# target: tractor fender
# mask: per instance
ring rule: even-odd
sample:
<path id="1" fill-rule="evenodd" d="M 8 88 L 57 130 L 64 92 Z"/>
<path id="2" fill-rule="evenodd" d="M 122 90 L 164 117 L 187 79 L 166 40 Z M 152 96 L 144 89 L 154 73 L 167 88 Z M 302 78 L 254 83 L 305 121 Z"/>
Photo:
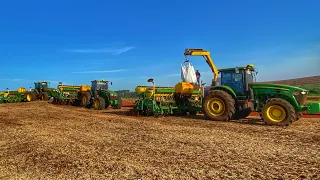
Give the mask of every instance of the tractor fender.
<path id="1" fill-rule="evenodd" d="M 293 106 L 295 110 L 300 112 L 301 110 L 302 112 L 302 107 L 304 106 L 300 106 L 293 96 L 290 96 L 282 94 L 280 95 L 275 96 L 275 98 L 280 98 L 287 101 L 288 102 Z M 270 100 L 269 98 L 267 101 Z M 265 101 L 264 103 L 266 103 Z"/>
<path id="2" fill-rule="evenodd" d="M 221 86 L 215 86 L 210 89 L 210 91 L 215 90 L 222 90 L 226 92 L 231 95 L 234 99 L 237 99 L 237 95 L 236 94 L 231 87 L 227 86 L 223 86 L 225 85 Z"/>
<path id="3" fill-rule="evenodd" d="M 32 89 L 32 91 L 35 91 L 38 96 L 40 93 L 38 90 L 39 89 Z"/>

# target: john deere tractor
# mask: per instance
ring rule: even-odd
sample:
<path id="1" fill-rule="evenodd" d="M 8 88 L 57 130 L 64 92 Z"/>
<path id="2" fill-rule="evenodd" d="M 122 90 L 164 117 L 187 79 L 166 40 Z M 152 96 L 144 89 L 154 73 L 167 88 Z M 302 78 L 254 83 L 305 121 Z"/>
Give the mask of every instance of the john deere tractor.
<path id="1" fill-rule="evenodd" d="M 29 101 L 42 100 L 46 101 L 57 94 L 57 89 L 53 88 L 49 88 L 48 85 L 51 82 L 43 81 L 41 82 L 34 82 L 35 86 L 27 95 L 28 102 Z"/>
<path id="2" fill-rule="evenodd" d="M 90 92 L 82 93 L 79 98 L 80 100 L 81 98 L 81 104 L 82 106 L 89 105 L 93 105 L 94 109 L 101 110 L 109 107 L 110 106 L 116 109 L 121 109 L 122 105 L 122 101 L 121 97 L 117 96 L 117 94 L 113 91 L 109 90 L 109 86 L 108 85 L 109 81 L 101 80 L 93 80 L 95 81 L 91 81 L 91 90 Z M 111 84 L 112 86 L 112 81 Z"/>
<path id="3" fill-rule="evenodd" d="M 276 84 L 256 83 L 255 78 L 257 72 L 253 65 L 250 64 L 244 67 L 238 67 L 218 70 L 215 66 L 210 56 L 210 52 L 202 49 L 186 49 L 184 55 L 197 56 L 203 56 L 210 67 L 214 75 L 213 83 L 208 94 L 204 97 L 202 105 L 202 110 L 207 119 L 213 120 L 228 121 L 232 119 L 239 119 L 247 117 L 252 111 L 256 111 L 260 113 L 262 118 L 266 124 L 273 125 L 280 125 L 282 126 L 289 125 L 300 118 L 303 111 L 305 111 L 309 114 L 317 113 L 320 112 L 320 103 L 307 103 L 307 99 L 308 91 L 298 87 Z M 216 86 L 219 72 L 221 76 L 221 86 Z"/>

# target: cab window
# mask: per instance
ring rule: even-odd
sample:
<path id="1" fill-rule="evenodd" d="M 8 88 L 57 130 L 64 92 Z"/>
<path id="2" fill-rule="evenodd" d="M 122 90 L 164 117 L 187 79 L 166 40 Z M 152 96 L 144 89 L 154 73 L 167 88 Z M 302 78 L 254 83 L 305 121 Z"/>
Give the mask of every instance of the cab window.
<path id="1" fill-rule="evenodd" d="M 229 86 L 234 90 L 237 95 L 244 95 L 244 91 L 243 76 L 243 71 L 241 71 L 238 73 L 237 73 L 234 71 L 227 71 L 225 72 L 221 72 L 221 85 L 225 85 Z"/>

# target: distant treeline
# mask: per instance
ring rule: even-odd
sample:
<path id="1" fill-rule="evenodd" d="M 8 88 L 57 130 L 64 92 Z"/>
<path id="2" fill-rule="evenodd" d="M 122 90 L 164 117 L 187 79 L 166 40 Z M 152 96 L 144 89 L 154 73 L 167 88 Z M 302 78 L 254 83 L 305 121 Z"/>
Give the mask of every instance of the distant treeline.
<path id="1" fill-rule="evenodd" d="M 123 98 L 136 98 L 137 97 L 134 91 L 126 90 L 117 90 L 119 91 L 115 91 L 118 95 L 119 96 Z"/>

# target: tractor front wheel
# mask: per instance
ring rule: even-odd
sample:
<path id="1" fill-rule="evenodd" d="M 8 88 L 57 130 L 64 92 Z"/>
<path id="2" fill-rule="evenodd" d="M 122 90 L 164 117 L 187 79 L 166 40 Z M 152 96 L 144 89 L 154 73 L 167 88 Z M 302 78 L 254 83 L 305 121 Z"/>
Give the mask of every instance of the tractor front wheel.
<path id="1" fill-rule="evenodd" d="M 232 117 L 235 112 L 235 101 L 232 97 L 231 95 L 224 91 L 220 90 L 212 90 L 214 91 L 210 91 L 208 95 L 204 98 L 203 105 L 203 112 L 207 119 L 221 121 L 229 121 Z"/>
<path id="2" fill-rule="evenodd" d="M 93 104 L 95 110 L 101 110 L 105 109 L 105 99 L 101 97 L 98 97 L 94 99 Z"/>
<path id="3" fill-rule="evenodd" d="M 294 107 L 287 101 L 283 99 L 279 98 L 272 98 L 263 106 L 262 111 L 262 117 L 266 124 L 271 125 L 287 126 L 291 124 L 292 122 L 296 120 L 296 113 Z"/>
<path id="4" fill-rule="evenodd" d="M 302 112 L 296 112 L 296 121 L 300 119 L 302 116 Z"/>

